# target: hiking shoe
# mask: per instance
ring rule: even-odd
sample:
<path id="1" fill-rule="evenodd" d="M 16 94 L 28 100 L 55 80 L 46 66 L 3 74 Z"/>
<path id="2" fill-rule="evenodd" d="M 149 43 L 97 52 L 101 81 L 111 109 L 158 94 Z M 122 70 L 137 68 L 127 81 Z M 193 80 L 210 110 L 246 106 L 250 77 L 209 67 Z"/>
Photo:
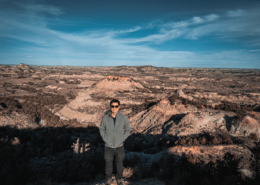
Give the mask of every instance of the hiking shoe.
<path id="1" fill-rule="evenodd" d="M 106 185 L 111 185 L 112 179 L 110 178 L 109 180 L 108 178 L 105 184 Z"/>
<path id="2" fill-rule="evenodd" d="M 117 185 L 123 185 L 123 183 L 122 179 L 120 179 L 117 181 Z"/>

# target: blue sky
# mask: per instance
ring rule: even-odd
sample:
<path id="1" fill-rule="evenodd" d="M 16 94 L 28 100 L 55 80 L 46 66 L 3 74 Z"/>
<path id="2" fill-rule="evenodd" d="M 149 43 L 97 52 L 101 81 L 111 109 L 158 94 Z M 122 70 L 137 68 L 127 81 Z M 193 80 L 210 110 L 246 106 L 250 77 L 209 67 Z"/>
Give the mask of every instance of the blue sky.
<path id="1" fill-rule="evenodd" d="M 169 0 L 133 0 L 129 1 L 119 0 L 89 0 L 85 1 L 73 0 L 0 0 L 0 64 L 16 64 L 25 63 L 31 65 L 63 65 L 86 66 L 115 66 L 126 65 L 130 66 L 149 65 L 160 67 L 187 67 L 210 68 L 249 68 L 260 69 L 260 2 L 251 0 L 219 0 L 214 2 L 206 0 L 185 0 L 181 1 Z"/>

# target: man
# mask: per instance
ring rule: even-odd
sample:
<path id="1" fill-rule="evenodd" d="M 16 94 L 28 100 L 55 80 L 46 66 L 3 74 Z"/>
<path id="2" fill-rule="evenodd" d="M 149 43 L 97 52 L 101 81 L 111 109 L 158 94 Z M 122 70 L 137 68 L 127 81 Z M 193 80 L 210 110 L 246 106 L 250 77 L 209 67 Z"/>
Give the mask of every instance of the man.
<path id="1" fill-rule="evenodd" d="M 120 101 L 115 99 L 110 102 L 110 110 L 107 110 L 104 114 L 104 115 L 100 124 L 99 130 L 103 140 L 105 143 L 105 149 L 104 156 L 106 164 L 105 170 L 106 178 L 107 180 L 106 185 L 110 185 L 111 183 L 112 174 L 113 168 L 113 158 L 115 154 L 115 156 L 117 171 L 116 177 L 118 185 L 123 185 L 122 179 L 123 169 L 123 160 L 125 155 L 124 150 L 124 145 L 123 147 L 124 142 L 130 134 L 131 128 L 128 120 L 126 116 L 122 114 L 121 113 L 119 109 L 120 107 Z"/>

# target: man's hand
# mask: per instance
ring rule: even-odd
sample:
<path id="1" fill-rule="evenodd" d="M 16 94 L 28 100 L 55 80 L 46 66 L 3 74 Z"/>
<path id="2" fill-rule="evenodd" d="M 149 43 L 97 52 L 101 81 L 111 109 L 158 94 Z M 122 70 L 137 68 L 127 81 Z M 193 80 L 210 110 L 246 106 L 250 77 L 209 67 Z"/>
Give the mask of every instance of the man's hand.
<path id="1" fill-rule="evenodd" d="M 124 130 L 123 128 L 124 132 L 124 140 L 126 140 L 130 134 L 131 129 L 130 124 L 127 118 L 126 119 L 124 125 Z"/>
<path id="2" fill-rule="evenodd" d="M 105 143 L 104 136 L 105 138 L 105 132 L 106 130 L 103 119 L 105 118 L 102 118 L 102 120 L 100 124 L 99 131 L 102 138 Z"/>

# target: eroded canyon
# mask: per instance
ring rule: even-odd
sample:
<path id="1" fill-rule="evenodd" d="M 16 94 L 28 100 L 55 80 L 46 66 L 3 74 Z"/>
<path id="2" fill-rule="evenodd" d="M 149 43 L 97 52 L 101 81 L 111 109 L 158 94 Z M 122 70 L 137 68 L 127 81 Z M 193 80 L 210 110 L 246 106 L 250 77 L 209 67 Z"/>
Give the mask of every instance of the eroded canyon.
<path id="1" fill-rule="evenodd" d="M 193 68 L 168 68 L 149 66 L 84 67 L 52 66 L 29 66 L 24 63 L 16 66 L 0 65 L 0 72 L 0 136 L 1 144 L 0 149 L 1 161 L 0 184 L 102 184 L 104 177 L 104 162 L 103 158 L 104 144 L 99 134 L 98 128 L 105 111 L 109 109 L 109 102 L 113 99 L 119 99 L 121 103 L 120 111 L 128 117 L 132 129 L 131 134 L 125 143 L 126 156 L 124 163 L 124 172 L 125 184 L 241 184 L 259 183 L 260 135 L 260 70 L 246 69 L 215 69 Z"/>

